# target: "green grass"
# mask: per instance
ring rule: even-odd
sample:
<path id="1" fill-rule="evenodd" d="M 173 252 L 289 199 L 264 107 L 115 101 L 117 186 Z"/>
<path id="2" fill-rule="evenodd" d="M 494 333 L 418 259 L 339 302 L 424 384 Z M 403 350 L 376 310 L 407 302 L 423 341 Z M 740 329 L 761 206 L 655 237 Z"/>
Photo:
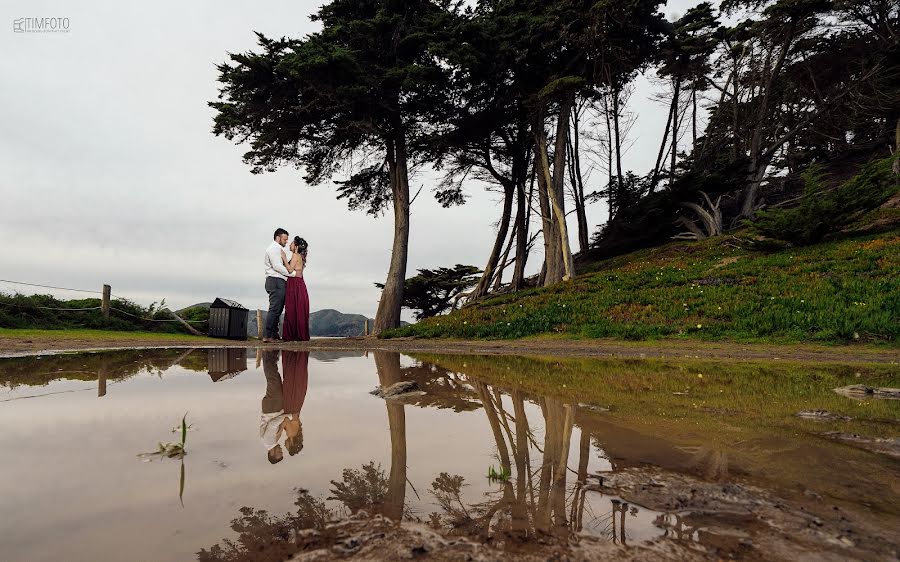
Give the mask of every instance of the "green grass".
<path id="1" fill-rule="evenodd" d="M 817 342 L 826 343 L 858 341 L 897 344 L 900 339 L 900 230 L 883 234 L 773 252 L 755 251 L 749 238 L 721 237 L 695 243 L 678 242 L 588 265 L 574 280 L 553 286 L 494 297 L 446 316 L 436 317 L 384 334 L 387 338 L 405 336 L 480 339 L 506 339 L 545 335 L 579 338 L 612 337 L 630 339 L 684 338 L 777 343 Z"/>

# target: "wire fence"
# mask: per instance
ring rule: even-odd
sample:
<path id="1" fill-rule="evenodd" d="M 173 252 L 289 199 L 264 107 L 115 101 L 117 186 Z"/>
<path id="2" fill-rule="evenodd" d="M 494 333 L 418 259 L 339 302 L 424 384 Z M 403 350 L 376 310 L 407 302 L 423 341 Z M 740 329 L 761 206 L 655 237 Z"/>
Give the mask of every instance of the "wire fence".
<path id="1" fill-rule="evenodd" d="M 75 312 L 82 311 L 102 310 L 104 306 L 88 307 L 78 307 L 74 308 L 66 307 L 51 307 L 32 304 L 23 305 L 21 304 L 0 302 L 2 306 L 24 309 L 32 309 Z M 149 318 L 137 315 L 121 309 L 110 306 L 109 310 L 129 317 L 148 322 L 175 323 L 180 323 L 184 322 L 198 324 L 202 324 L 207 322 L 203 320 L 169 319 L 163 319 Z M 93 294 L 103 295 L 103 291 L 96 291 L 54 286 L 34 283 L 0 279 L 0 283 L 5 283 L 33 287 Z M 123 301 L 131 302 L 129 299 L 115 295 L 110 295 L 110 297 Z"/>
<path id="2" fill-rule="evenodd" d="M 102 291 L 95 291 L 89 290 L 60 287 L 31 283 L 8 280 L 4 279 L 0 279 L 0 283 L 1 282 L 19 285 L 36 287 L 70 291 L 77 292 L 97 294 L 102 294 Z"/>

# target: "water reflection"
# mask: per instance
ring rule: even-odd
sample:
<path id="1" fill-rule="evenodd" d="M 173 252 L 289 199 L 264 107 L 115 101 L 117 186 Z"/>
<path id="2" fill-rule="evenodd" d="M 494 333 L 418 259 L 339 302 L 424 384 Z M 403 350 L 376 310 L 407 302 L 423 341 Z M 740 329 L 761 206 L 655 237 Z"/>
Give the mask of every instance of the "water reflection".
<path id="1" fill-rule="evenodd" d="M 263 369 L 266 381 L 266 393 L 262 399 L 259 435 L 266 449 L 269 462 L 274 465 L 283 460 L 284 452 L 280 442 L 283 437 L 285 447 L 291 456 L 298 454 L 303 448 L 303 436 L 300 412 L 306 397 L 308 385 L 308 369 L 309 353 L 297 351 L 262 350 Z M 284 372 L 283 379 L 278 367 L 279 355 L 281 356 Z"/>
<path id="2" fill-rule="evenodd" d="M 654 512 L 604 494 L 600 472 L 611 468 L 588 431 L 578 431 L 577 451 L 571 451 L 576 425 L 576 404 L 550 397 L 533 398 L 518 390 L 507 392 L 488 383 L 429 364 L 402 367 L 399 353 L 376 351 L 373 357 L 380 385 L 385 388 L 402 381 L 414 381 L 427 392 L 398 399 L 384 399 L 390 440 L 390 463 L 387 469 L 373 461 L 342 469 L 339 479 L 331 479 L 328 497 L 315 497 L 303 488 L 297 492 L 297 512 L 274 516 L 263 510 L 245 507 L 231 525 L 240 538 L 227 540 L 197 554 L 200 561 L 225 560 L 278 559 L 301 548 L 304 529 L 325 530 L 326 523 L 340 517 L 381 515 L 397 523 L 403 520 L 426 524 L 446 536 L 461 536 L 515 552 L 534 544 L 569 544 L 585 533 L 623 545 L 669 534 L 689 541 L 693 535 L 679 530 L 680 514 Z M 484 410 L 484 428 L 492 435 L 494 455 L 507 479 L 468 482 L 463 475 L 444 472 L 434 475 L 427 497 L 422 498 L 408 478 L 406 409 L 413 407 L 461 411 Z M 277 352 L 262 352 L 268 390 L 263 402 L 263 411 L 281 411 L 277 371 Z M 305 359 L 283 352 L 286 389 L 288 373 L 295 361 L 305 366 Z M 472 485 L 482 490 L 475 500 L 465 490 Z M 541 413 L 538 420 L 528 419 L 528 411 Z M 630 526 L 638 524 L 637 534 Z"/>
<path id="3" fill-rule="evenodd" d="M 417 360 L 391 352 L 324 354 L 260 349 L 248 362 L 246 350 L 181 350 L 122 351 L 0 361 L 0 448 L 19 451 L 17 455 L 0 455 L 0 498 L 0 551 L 12 559 L 66 559 L 65 552 L 78 552 L 81 559 L 105 559 L 129 542 L 142 544 L 118 558 L 226 560 L 284 559 L 301 550 L 331 549 L 347 540 L 348 524 L 380 526 L 369 535 L 413 528 L 445 538 L 448 544 L 476 543 L 500 549 L 500 556 L 513 556 L 546 547 L 558 552 L 584 544 L 602 544 L 621 553 L 622 548 L 676 544 L 731 555 L 734 536 L 752 536 L 751 516 L 690 514 L 673 490 L 674 474 L 697 476 L 722 491 L 736 475 L 763 475 L 770 481 L 817 488 L 819 494 L 855 494 L 855 500 L 891 510 L 896 469 L 870 454 L 815 439 L 775 435 L 772 425 L 741 434 L 741 449 L 727 443 L 738 431 L 719 412 L 727 406 L 749 412 L 757 403 L 734 405 L 719 397 L 727 379 L 708 370 L 686 398 L 683 388 L 698 375 L 645 364 L 619 365 L 613 362 L 502 358 L 424 357 Z M 133 455 L 162 439 L 186 410 L 197 427 L 188 444 L 187 463 L 178 467 L 184 511 L 174 494 L 175 464 L 138 464 Z M 571 398 L 527 392 L 519 382 L 547 368 L 551 377 L 589 377 L 603 388 L 602 402 L 613 410 L 604 414 Z M 625 473 L 651 474 L 650 466 L 674 501 L 655 501 L 625 486 L 619 497 L 611 490 Z M 384 400 L 368 394 L 376 380 L 381 387 L 413 382 L 419 391 Z M 856 468 L 853 481 L 829 488 L 840 476 L 823 472 L 839 460 Z M 696 400 L 700 414 L 686 422 L 668 417 L 673 405 Z M 782 372 L 752 371 L 749 386 L 765 375 L 767 385 L 780 384 Z M 40 463 L 49 449 L 67 463 Z M 822 395 L 831 400 L 831 381 L 824 381 Z M 487 479 L 489 466 L 508 477 Z M 185 464 L 191 484 L 185 488 Z"/>
<path id="4" fill-rule="evenodd" d="M 216 348 L 208 350 L 208 370 L 211 380 L 215 382 L 232 377 L 247 370 L 247 348 Z"/>

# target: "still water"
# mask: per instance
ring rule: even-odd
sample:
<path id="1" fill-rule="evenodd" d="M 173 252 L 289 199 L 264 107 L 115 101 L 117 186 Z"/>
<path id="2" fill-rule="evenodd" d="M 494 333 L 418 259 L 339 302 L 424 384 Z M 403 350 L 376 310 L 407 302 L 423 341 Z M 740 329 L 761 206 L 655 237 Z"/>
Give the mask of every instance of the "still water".
<path id="1" fill-rule="evenodd" d="M 0 359 L 0 560 L 217 560 L 254 542 L 259 549 L 290 538 L 269 535 L 275 519 L 289 517 L 294 528 L 309 523 L 304 518 L 338 519 L 362 512 L 425 525 L 510 551 L 532 541 L 565 543 L 582 538 L 628 547 L 675 540 L 701 552 L 712 533 L 703 523 L 682 524 L 689 511 L 673 507 L 652 509 L 603 486 L 603 477 L 629 468 L 656 467 L 714 481 L 743 477 L 790 496 L 823 497 L 844 509 L 856 506 L 889 529 L 897 522 L 897 459 L 801 435 L 791 423 L 762 430 L 731 425 L 728 418 L 743 408 L 759 408 L 786 398 L 775 394 L 750 404 L 727 400 L 735 409 L 725 413 L 715 400 L 729 385 L 684 392 L 680 379 L 694 381 L 696 367 L 673 382 L 647 385 L 659 372 L 629 377 L 609 367 L 607 376 L 622 378 L 607 403 L 584 403 L 563 384 L 558 394 L 518 386 L 533 371 L 554 368 L 551 360 L 406 356 L 395 353 L 264 351 L 242 349 L 142 350 Z M 181 418 L 189 425 L 182 459 L 143 454 L 181 440 Z M 848 488 L 844 477 L 828 476 L 841 461 L 867 473 Z M 416 384 L 399 397 L 384 399 L 369 392 L 404 380 Z M 554 367 L 573 385 L 573 372 L 601 373 L 601 362 Z M 894 408 L 867 417 L 871 427 L 897 416 Z M 798 400 L 826 400 L 820 390 L 800 391 Z M 652 415 L 654 392 L 667 399 Z M 646 403 L 631 402 L 638 393 Z"/>

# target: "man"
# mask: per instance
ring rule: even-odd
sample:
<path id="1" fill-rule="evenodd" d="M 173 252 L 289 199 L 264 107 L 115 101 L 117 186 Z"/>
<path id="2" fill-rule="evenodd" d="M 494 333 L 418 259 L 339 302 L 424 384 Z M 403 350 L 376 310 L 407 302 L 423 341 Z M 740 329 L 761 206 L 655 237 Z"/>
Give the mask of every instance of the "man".
<path id="1" fill-rule="evenodd" d="M 283 450 L 279 442 L 284 431 L 285 421 L 286 416 L 284 410 L 283 383 L 278 368 L 279 351 L 269 349 L 262 350 L 263 368 L 266 380 L 266 393 L 261 402 L 261 413 L 259 435 L 267 451 L 267 458 L 271 464 L 276 464 L 283 459 Z"/>
<path id="2" fill-rule="evenodd" d="M 269 299 L 269 306 L 263 342 L 269 343 L 281 341 L 279 334 L 280 319 L 285 305 L 286 285 L 287 277 L 291 276 L 282 260 L 282 253 L 289 237 L 288 231 L 278 227 L 274 234 L 274 240 L 266 250 L 265 259 L 265 273 L 266 277 L 265 286 Z"/>

